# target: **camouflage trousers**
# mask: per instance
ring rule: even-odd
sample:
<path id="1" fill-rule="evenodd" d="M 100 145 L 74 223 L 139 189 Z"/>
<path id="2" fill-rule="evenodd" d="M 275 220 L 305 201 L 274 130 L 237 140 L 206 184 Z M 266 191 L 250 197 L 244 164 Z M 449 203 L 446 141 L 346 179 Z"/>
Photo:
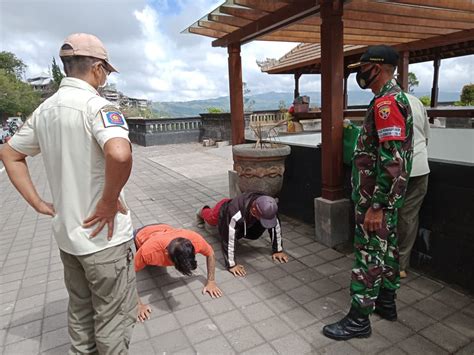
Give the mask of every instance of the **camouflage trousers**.
<path id="1" fill-rule="evenodd" d="M 400 287 L 398 242 L 396 233 L 397 219 L 397 209 L 389 211 L 384 210 L 384 216 L 382 228 L 374 232 L 369 232 L 365 231 L 363 226 L 365 215 L 367 208 L 356 205 L 355 212 L 355 236 L 354 241 L 355 261 L 352 273 L 350 288 L 352 300 L 352 306 L 360 310 L 360 312 L 367 315 L 372 313 L 381 287 L 386 289 L 395 290 Z"/>

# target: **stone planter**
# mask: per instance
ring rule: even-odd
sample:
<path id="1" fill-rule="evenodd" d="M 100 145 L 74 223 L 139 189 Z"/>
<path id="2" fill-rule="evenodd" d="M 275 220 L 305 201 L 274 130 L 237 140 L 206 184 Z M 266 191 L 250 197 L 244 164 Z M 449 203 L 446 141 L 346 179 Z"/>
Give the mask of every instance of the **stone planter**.
<path id="1" fill-rule="evenodd" d="M 234 163 L 234 169 L 237 173 L 238 177 L 238 185 L 241 192 L 254 191 L 265 192 L 267 195 L 274 196 L 278 195 L 282 187 L 285 168 L 285 158 L 290 154 L 291 150 L 290 146 L 281 144 L 273 144 L 271 148 L 255 148 L 253 143 L 249 144 L 243 144 L 232 146 Z"/>

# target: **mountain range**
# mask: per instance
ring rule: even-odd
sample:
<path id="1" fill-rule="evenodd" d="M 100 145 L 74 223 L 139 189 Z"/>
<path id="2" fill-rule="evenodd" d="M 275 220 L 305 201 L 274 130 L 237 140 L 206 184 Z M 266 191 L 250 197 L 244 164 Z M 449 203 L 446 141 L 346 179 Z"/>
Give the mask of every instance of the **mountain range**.
<path id="1" fill-rule="evenodd" d="M 207 113 L 210 108 L 220 109 L 225 112 L 229 112 L 229 96 L 225 96 L 216 98 L 200 100 L 167 102 L 153 102 L 152 108 L 156 115 L 160 117 L 192 117 L 197 116 L 201 113 Z M 266 92 L 268 93 L 256 94 L 246 97 L 245 98 L 247 109 L 256 111 L 263 110 L 275 110 L 279 108 L 280 104 L 284 104 L 285 107 L 289 107 L 293 100 L 293 92 Z M 372 97 L 372 93 L 368 91 L 349 91 L 348 94 L 349 105 L 367 105 Z M 450 102 L 459 100 L 460 93 L 456 92 L 439 92 L 439 102 Z M 310 106 L 321 107 L 321 92 L 307 92 L 302 94 L 310 97 Z M 418 97 L 425 96 L 430 96 L 430 92 L 415 92 L 414 95 Z"/>

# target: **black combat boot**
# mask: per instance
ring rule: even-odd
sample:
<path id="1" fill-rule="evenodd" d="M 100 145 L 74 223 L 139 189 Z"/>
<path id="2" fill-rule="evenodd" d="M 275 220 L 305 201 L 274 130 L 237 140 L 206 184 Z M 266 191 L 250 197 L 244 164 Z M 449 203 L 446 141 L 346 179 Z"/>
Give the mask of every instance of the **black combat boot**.
<path id="1" fill-rule="evenodd" d="M 383 318 L 390 321 L 397 321 L 397 313 L 395 300 L 396 296 L 395 290 L 391 290 L 383 288 L 381 288 L 377 299 L 375 302 L 375 308 L 374 312 L 379 315 Z"/>
<path id="2" fill-rule="evenodd" d="M 370 321 L 368 315 L 364 315 L 358 310 L 352 306 L 348 314 L 342 319 L 338 322 L 328 325 L 323 328 L 323 334 L 328 337 L 332 339 L 339 340 L 348 340 L 352 338 L 365 338 L 371 336 L 371 326 Z"/>

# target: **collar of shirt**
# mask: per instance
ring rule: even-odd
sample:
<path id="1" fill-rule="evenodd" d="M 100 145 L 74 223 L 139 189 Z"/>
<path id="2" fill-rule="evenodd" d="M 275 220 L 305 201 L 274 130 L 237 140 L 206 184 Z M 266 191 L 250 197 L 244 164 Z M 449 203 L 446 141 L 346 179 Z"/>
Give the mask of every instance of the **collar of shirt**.
<path id="1" fill-rule="evenodd" d="M 85 81 L 81 79 L 71 77 L 67 77 L 61 80 L 60 88 L 63 87 L 67 86 L 85 90 L 89 91 L 97 95 L 99 95 L 99 94 L 95 88 Z"/>
<path id="2" fill-rule="evenodd" d="M 397 83 L 395 79 L 390 79 L 387 83 L 386 82 L 380 91 L 375 97 L 376 98 L 380 97 L 386 94 L 390 89 L 396 85 L 397 85 Z"/>

